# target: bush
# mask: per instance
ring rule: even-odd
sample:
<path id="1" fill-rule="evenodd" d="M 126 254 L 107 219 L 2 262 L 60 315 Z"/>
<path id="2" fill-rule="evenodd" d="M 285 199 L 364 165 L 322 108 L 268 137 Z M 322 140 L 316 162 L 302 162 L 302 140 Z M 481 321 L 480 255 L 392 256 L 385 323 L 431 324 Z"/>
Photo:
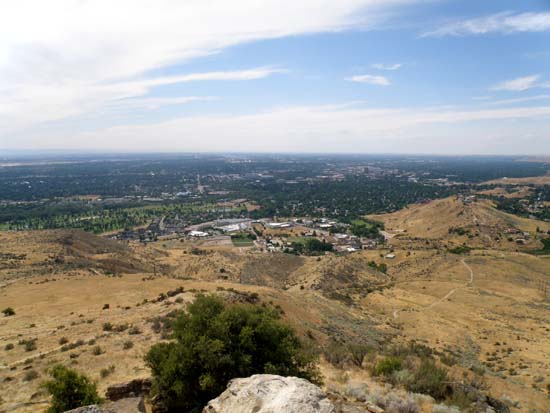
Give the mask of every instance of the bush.
<path id="1" fill-rule="evenodd" d="M 8 307 L 1 311 L 6 317 L 15 315 L 15 310 L 11 307 Z"/>
<path id="2" fill-rule="evenodd" d="M 92 354 L 96 356 L 98 356 L 104 353 L 104 350 L 100 347 L 102 346 L 96 345 L 92 350 Z"/>
<path id="3" fill-rule="evenodd" d="M 80 374 L 76 371 L 65 367 L 61 365 L 57 365 L 51 370 L 50 375 L 53 378 L 42 385 L 52 396 L 51 403 L 47 413 L 60 413 L 83 406 L 100 403 L 101 401 L 97 393 L 96 385 L 85 376 Z"/>
<path id="4" fill-rule="evenodd" d="M 365 344 L 359 343 L 349 343 L 347 347 L 349 354 L 349 359 L 355 366 L 361 367 L 363 363 L 365 357 L 372 349 L 371 347 Z"/>
<path id="5" fill-rule="evenodd" d="M 100 374 L 101 378 L 105 378 L 107 377 L 115 371 L 115 365 L 111 365 L 107 368 L 104 368 L 100 370 Z"/>
<path id="6" fill-rule="evenodd" d="M 348 360 L 348 355 L 345 348 L 343 344 L 335 340 L 331 340 L 328 344 L 323 350 L 323 354 L 326 360 L 331 364 L 337 367 L 343 367 L 344 363 Z"/>
<path id="7" fill-rule="evenodd" d="M 372 371 L 373 376 L 389 376 L 393 373 L 402 369 L 402 359 L 398 357 L 390 356 L 382 359 L 377 362 Z"/>
<path id="8" fill-rule="evenodd" d="M 6 352 L 7 351 L 14 349 L 14 345 L 13 343 L 9 343 L 7 344 L 6 345 L 4 348 Z"/>
<path id="9" fill-rule="evenodd" d="M 127 350 L 133 348 L 134 345 L 132 341 L 130 340 L 128 340 L 123 343 L 123 349 Z"/>
<path id="10" fill-rule="evenodd" d="M 116 325 L 118 326 L 114 327 L 114 331 L 119 332 L 123 332 L 127 330 L 129 326 L 128 325 L 127 323 L 122 323 L 124 324 Z"/>
<path id="11" fill-rule="evenodd" d="M 153 379 L 152 392 L 166 411 L 185 411 L 202 406 L 225 390 L 229 380 L 236 377 L 247 377 L 254 374 L 267 373 L 301 377 L 318 382 L 318 375 L 315 365 L 315 358 L 311 353 L 307 353 L 293 330 L 279 320 L 280 315 L 273 309 L 246 304 L 226 306 L 220 298 L 212 296 L 199 296 L 188 308 L 188 313 L 181 314 L 175 321 L 173 327 L 175 342 L 155 344 L 149 351 L 145 359 L 152 372 Z"/>
<path id="12" fill-rule="evenodd" d="M 409 384 L 408 389 L 410 391 L 427 394 L 433 397 L 437 400 L 442 400 L 449 394 L 448 377 L 446 370 L 437 366 L 433 360 L 428 359 L 424 359 L 415 373 L 414 380 Z"/>
<path id="13" fill-rule="evenodd" d="M 132 326 L 128 332 L 129 335 L 137 335 L 142 333 L 142 331 L 136 326 Z"/>
<path id="14" fill-rule="evenodd" d="M 38 373 L 34 370 L 29 370 L 25 372 L 23 379 L 23 381 L 27 381 L 25 382 L 31 381 L 37 378 L 38 377 Z"/>
<path id="15" fill-rule="evenodd" d="M 417 403 L 411 399 L 408 398 L 395 400 L 390 401 L 386 409 L 386 413 L 419 413 L 420 409 Z"/>
<path id="16" fill-rule="evenodd" d="M 69 340 L 65 337 L 61 337 L 59 340 L 59 344 L 62 345 L 67 344 Z"/>
<path id="17" fill-rule="evenodd" d="M 30 340 L 26 340 L 24 343 L 24 348 L 26 352 L 28 352 L 36 350 L 37 346 L 36 343 L 36 339 L 32 339 Z"/>
<path id="18" fill-rule="evenodd" d="M 109 322 L 105 322 L 102 327 L 103 329 L 103 331 L 105 331 L 109 332 L 113 330 L 113 324 Z"/>

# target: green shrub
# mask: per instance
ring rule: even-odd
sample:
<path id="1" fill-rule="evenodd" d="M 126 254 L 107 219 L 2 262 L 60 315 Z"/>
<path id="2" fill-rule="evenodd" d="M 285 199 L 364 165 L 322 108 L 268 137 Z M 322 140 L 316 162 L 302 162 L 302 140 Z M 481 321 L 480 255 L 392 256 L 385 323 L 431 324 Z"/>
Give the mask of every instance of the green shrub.
<path id="1" fill-rule="evenodd" d="M 393 356 L 388 356 L 378 361 L 371 372 L 375 376 L 389 376 L 393 373 L 402 369 L 402 358 Z"/>
<path id="2" fill-rule="evenodd" d="M 225 390 L 229 380 L 236 377 L 247 377 L 254 374 L 267 373 L 302 377 L 317 382 L 319 377 L 315 365 L 315 358 L 311 353 L 307 353 L 293 330 L 279 320 L 280 315 L 273 309 L 246 304 L 238 304 L 227 307 L 219 297 L 200 295 L 188 308 L 188 313 L 180 314 L 173 324 L 173 342 L 155 344 L 149 351 L 145 359 L 152 372 L 153 380 L 152 392 L 167 411 L 185 411 L 202 406 Z"/>
<path id="3" fill-rule="evenodd" d="M 103 331 L 105 331 L 109 332 L 113 330 L 113 324 L 109 322 L 105 322 L 102 327 L 103 329 Z"/>
<path id="4" fill-rule="evenodd" d="M 14 345 L 13 343 L 9 343 L 7 344 L 6 345 L 4 348 L 6 352 L 7 351 L 14 349 Z"/>
<path id="5" fill-rule="evenodd" d="M 96 385 L 85 376 L 80 374 L 76 371 L 60 365 L 56 365 L 50 372 L 51 380 L 44 382 L 43 387 L 52 395 L 51 404 L 47 413 L 60 413 L 83 406 L 99 403 L 101 400 L 98 395 Z"/>
<path id="6" fill-rule="evenodd" d="M 451 247 L 448 251 L 451 253 L 456 254 L 465 254 L 469 253 L 472 249 L 470 247 L 463 245 L 452 248 Z"/>
<path id="7" fill-rule="evenodd" d="M 130 340 L 128 340 L 123 343 L 123 349 L 127 350 L 133 348 L 134 345 L 132 341 Z"/>
<path id="8" fill-rule="evenodd" d="M 407 388 L 412 392 L 428 394 L 438 400 L 442 400 L 449 394 L 448 375 L 446 370 L 437 366 L 433 360 L 428 359 L 424 359 L 415 373 L 414 379 Z"/>
<path id="9" fill-rule="evenodd" d="M 67 344 L 69 340 L 65 337 L 61 337 L 59 340 L 59 344 L 62 345 Z"/>
<path id="10" fill-rule="evenodd" d="M 11 307 L 8 307 L 1 311 L 6 317 L 15 315 L 15 310 Z"/>

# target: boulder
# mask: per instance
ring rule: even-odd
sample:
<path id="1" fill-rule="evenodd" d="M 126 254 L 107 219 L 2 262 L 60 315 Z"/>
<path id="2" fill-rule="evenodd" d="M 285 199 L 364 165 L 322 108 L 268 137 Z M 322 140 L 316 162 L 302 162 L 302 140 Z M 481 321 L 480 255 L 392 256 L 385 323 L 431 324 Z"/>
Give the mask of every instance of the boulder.
<path id="1" fill-rule="evenodd" d="M 211 400 L 203 410 L 203 413 L 335 413 L 336 409 L 334 405 L 327 397 L 320 388 L 306 380 L 294 377 L 285 377 L 273 375 L 260 374 L 245 378 L 231 380 L 226 390 L 218 398 Z"/>
<path id="2" fill-rule="evenodd" d="M 108 387 L 106 393 L 106 397 L 108 400 L 115 401 L 126 398 L 138 397 L 139 396 L 148 395 L 151 387 L 151 380 L 147 378 L 143 378 L 139 379 L 135 379 L 129 382 L 113 385 Z"/>

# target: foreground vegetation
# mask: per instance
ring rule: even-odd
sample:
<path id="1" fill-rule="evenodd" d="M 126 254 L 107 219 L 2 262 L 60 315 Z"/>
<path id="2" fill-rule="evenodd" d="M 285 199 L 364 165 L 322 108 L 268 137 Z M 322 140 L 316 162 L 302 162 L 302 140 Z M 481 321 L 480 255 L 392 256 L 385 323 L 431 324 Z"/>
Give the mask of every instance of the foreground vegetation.
<path id="1" fill-rule="evenodd" d="M 187 312 L 179 315 L 173 324 L 173 342 L 155 344 L 147 354 L 146 361 L 153 375 L 153 394 L 157 400 L 157 408 L 167 412 L 184 411 L 203 406 L 224 391 L 229 380 L 236 377 L 247 377 L 254 374 L 266 373 L 302 377 L 318 383 L 319 375 L 315 366 L 316 359 L 312 353 L 307 351 L 292 329 L 280 321 L 278 312 L 270 308 L 245 304 L 227 306 L 222 299 L 214 296 L 200 296 L 189 306 Z"/>

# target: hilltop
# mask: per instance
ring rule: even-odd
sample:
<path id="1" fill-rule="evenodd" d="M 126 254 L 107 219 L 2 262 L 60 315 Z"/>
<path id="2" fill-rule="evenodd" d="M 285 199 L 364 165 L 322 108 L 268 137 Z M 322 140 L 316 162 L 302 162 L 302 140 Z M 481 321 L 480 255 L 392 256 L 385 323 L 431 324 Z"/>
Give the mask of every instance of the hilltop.
<path id="1" fill-rule="evenodd" d="M 381 215 L 372 215 L 371 218 L 384 222 L 391 244 L 407 243 L 412 241 L 427 240 L 448 246 L 464 244 L 474 248 L 488 248 L 512 250 L 523 250 L 536 249 L 542 246 L 536 239 L 537 231 L 547 233 L 550 229 L 550 223 L 521 217 L 498 210 L 493 202 L 485 199 L 477 200 L 473 197 L 462 197 L 454 196 L 422 204 L 415 204 L 394 213 Z"/>

